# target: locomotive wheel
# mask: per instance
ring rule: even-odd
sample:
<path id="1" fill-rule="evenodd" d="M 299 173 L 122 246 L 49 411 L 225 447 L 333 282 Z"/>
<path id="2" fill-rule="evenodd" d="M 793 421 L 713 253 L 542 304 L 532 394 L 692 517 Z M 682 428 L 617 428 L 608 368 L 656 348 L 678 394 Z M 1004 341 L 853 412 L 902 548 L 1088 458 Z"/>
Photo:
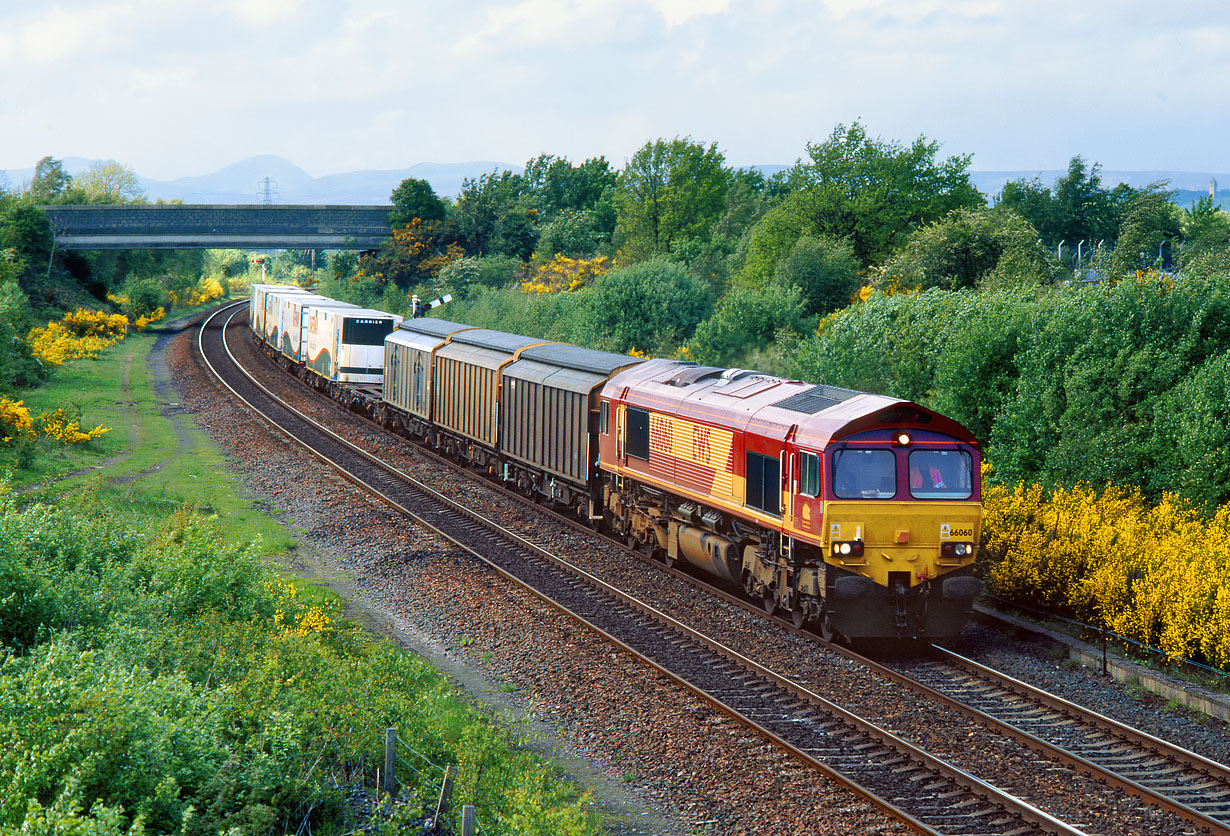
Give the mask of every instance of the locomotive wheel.
<path id="1" fill-rule="evenodd" d="M 801 605 L 791 611 L 791 617 L 793 625 L 797 628 L 802 628 L 806 620 L 806 613 Z"/>

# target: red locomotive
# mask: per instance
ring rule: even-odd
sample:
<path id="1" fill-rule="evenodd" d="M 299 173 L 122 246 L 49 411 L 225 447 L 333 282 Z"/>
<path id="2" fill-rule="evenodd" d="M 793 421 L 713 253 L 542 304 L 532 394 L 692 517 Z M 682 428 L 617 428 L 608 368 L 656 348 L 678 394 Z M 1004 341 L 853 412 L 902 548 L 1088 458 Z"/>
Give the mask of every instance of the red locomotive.
<path id="1" fill-rule="evenodd" d="M 599 446 L 607 524 L 633 544 L 670 562 L 679 558 L 742 587 L 768 610 L 789 611 L 795 623 L 816 622 L 824 633 L 852 637 L 944 637 L 958 632 L 982 586 L 971 571 L 980 532 L 980 452 L 975 438 L 961 425 L 916 404 L 829 386 L 818 386 L 748 371 L 653 360 L 612 375 L 601 393 Z"/>

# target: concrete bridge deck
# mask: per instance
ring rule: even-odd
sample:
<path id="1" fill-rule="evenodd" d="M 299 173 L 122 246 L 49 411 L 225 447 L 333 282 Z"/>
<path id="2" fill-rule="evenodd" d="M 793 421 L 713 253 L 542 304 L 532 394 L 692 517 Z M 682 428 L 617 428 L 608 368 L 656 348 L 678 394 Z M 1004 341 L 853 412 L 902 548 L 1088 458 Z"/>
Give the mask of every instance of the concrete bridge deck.
<path id="1" fill-rule="evenodd" d="M 203 205 L 181 204 L 125 204 L 121 205 L 45 206 L 58 248 L 82 250 L 126 249 L 292 249 L 361 250 L 376 249 L 391 233 L 387 217 L 393 206 L 310 205 Z"/>

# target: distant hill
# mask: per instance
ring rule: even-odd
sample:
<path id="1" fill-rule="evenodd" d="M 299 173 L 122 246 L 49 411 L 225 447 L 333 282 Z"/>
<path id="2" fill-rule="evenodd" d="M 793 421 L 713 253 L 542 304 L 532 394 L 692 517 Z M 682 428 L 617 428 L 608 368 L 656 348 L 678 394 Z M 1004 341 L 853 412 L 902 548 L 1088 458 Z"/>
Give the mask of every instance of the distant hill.
<path id="1" fill-rule="evenodd" d="M 399 170 L 368 170 L 313 177 L 285 158 L 273 155 L 261 155 L 242 160 L 213 173 L 164 181 L 141 178 L 150 200 L 181 200 L 188 203 L 248 204 L 264 202 L 267 177 L 270 200 L 276 204 L 388 204 L 392 190 L 407 176 L 427 180 L 439 196 L 455 198 L 466 179 L 494 171 L 520 171 L 522 167 L 494 161 L 478 161 L 449 164 L 421 163 Z M 1177 191 L 1175 202 L 1184 208 L 1208 192 L 1210 178 L 1217 178 L 1219 202 L 1230 203 L 1230 173 L 1170 171 L 1101 171 L 1102 182 L 1109 187 L 1122 182 L 1137 188 L 1159 181 L 1169 181 L 1169 187 Z M 1052 186 L 1067 170 L 1019 170 L 1011 171 L 971 171 L 971 180 L 989 199 L 998 194 L 1009 180 L 1037 178 L 1043 185 Z M 13 187 L 20 187 L 33 178 L 34 168 L 2 170 Z M 67 173 L 76 174 L 86 169 L 93 160 L 66 156 L 62 161 Z M 789 167 L 784 165 L 752 165 L 767 176 Z"/>
<path id="2" fill-rule="evenodd" d="M 1167 182 L 1169 188 L 1178 192 L 1176 202 L 1183 207 L 1207 193 L 1211 178 L 1217 178 L 1217 195 L 1230 197 L 1230 174 L 1206 172 L 1168 171 L 1112 171 L 1102 170 L 1099 175 L 1103 184 L 1108 189 L 1122 182 L 1134 188 L 1141 188 L 1156 182 Z M 971 180 L 976 187 L 990 198 L 996 196 L 1010 180 L 1036 179 L 1049 188 L 1059 179 L 1067 175 L 1066 170 L 970 171 Z"/>
<path id="3" fill-rule="evenodd" d="M 251 204 L 264 202 L 267 177 L 270 200 L 277 204 L 387 204 L 394 189 L 408 176 L 428 181 L 438 195 L 453 198 L 460 192 L 463 181 L 496 170 L 520 171 L 520 167 L 498 162 L 479 161 L 451 164 L 421 163 L 404 169 L 359 171 L 314 178 L 289 161 L 275 155 L 261 155 L 238 162 L 210 174 L 165 181 L 140 178 L 150 200 L 181 200 L 188 203 Z M 34 170 L 32 166 L 24 169 L 8 169 L 2 171 L 14 187 L 19 187 L 33 179 Z M 93 160 L 66 156 L 62 159 L 64 170 L 70 174 L 77 174 L 89 167 Z"/>

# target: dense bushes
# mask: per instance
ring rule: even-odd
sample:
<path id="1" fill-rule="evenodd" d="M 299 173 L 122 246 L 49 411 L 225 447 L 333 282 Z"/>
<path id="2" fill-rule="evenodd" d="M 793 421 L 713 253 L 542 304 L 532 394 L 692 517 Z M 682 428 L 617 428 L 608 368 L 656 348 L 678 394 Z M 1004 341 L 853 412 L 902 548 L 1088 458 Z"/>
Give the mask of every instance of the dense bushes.
<path id="1" fill-rule="evenodd" d="M 1047 485 L 1090 483 L 1139 484 L 1153 499 L 1170 490 L 1192 499 L 1217 504 L 1230 499 L 1230 474 L 1221 463 L 1226 434 L 1215 417 L 1227 408 L 1225 364 L 1230 361 L 1230 282 L 1222 277 L 1172 279 L 1152 273 L 1116 284 L 1029 291 L 944 292 L 886 295 L 878 293 L 823 320 L 818 333 L 798 342 L 786 370 L 798 377 L 921 401 L 966 424 L 980 437 L 1004 482 L 1037 481 Z M 1212 483 L 1210 465 L 1228 477 Z"/>
<path id="2" fill-rule="evenodd" d="M 265 573 L 252 547 L 222 547 L 206 524 L 184 515 L 162 529 L 94 508 L 72 511 L 40 504 L 22 511 L 6 499 L 0 503 L 0 743 L 0 833 L 178 833 L 341 831 L 360 825 L 346 800 L 364 765 L 380 764 L 385 727 L 396 726 L 402 739 L 433 762 L 462 765 L 455 801 L 475 804 L 489 833 L 589 833 L 596 827 L 583 798 L 513 747 L 506 734 L 454 699 L 446 682 L 421 661 L 388 645 L 372 645 L 337 619 L 333 606 Z M 421 802 L 435 792 L 425 778 L 409 778 L 408 798 Z M 402 817 L 423 809 L 411 802 Z M 479 779 L 504 774 L 506 781 Z"/>

